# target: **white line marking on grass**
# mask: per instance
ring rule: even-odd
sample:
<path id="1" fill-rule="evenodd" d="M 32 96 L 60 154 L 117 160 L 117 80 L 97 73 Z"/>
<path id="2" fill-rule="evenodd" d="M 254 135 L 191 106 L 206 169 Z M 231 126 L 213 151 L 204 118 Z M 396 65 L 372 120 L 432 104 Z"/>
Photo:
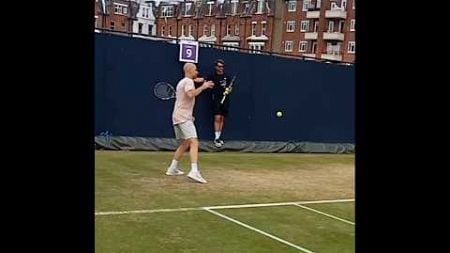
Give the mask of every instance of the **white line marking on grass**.
<path id="1" fill-rule="evenodd" d="M 169 212 L 189 211 L 204 210 L 201 208 L 179 208 L 175 209 L 162 209 L 144 210 L 124 211 L 116 211 L 100 212 L 96 212 L 95 214 L 96 216 L 107 215 L 111 215 L 130 214 L 141 214 L 150 213 Z"/>
<path id="2" fill-rule="evenodd" d="M 355 223 L 348 220 L 344 219 L 338 217 L 321 211 L 308 207 L 304 206 L 300 204 L 296 204 L 296 206 L 312 211 L 329 217 L 352 225 L 355 225 Z"/>
<path id="3" fill-rule="evenodd" d="M 275 240 L 292 247 L 308 253 L 315 253 L 312 251 L 307 249 L 287 241 L 268 233 L 256 228 L 244 223 L 232 218 L 215 211 L 211 210 L 208 208 L 203 208 L 203 210 L 207 211 L 215 215 L 223 218 L 230 221 L 249 229 Z"/>
<path id="4" fill-rule="evenodd" d="M 189 211 L 193 211 L 202 210 L 206 208 L 209 209 L 225 209 L 242 208 L 261 207 L 280 206 L 284 206 L 302 204 L 328 203 L 347 202 L 352 202 L 356 200 L 352 199 L 336 199 L 334 200 L 322 200 L 310 201 L 288 202 L 269 203 L 259 204 L 244 204 L 238 205 L 216 206 L 201 207 L 187 208 L 163 209 L 138 210 L 126 211 L 113 211 L 95 212 L 95 216 L 104 215 L 110 215 L 131 214 L 138 214 L 153 213 L 168 212 Z"/>

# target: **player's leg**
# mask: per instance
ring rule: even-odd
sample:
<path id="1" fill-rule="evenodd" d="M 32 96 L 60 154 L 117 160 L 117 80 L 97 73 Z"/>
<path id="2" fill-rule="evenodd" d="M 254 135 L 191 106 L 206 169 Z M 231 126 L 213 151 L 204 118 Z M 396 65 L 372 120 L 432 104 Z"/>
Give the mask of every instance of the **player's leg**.
<path id="1" fill-rule="evenodd" d="M 184 172 L 180 170 L 178 164 L 182 157 L 184 153 L 189 147 L 190 143 L 189 144 L 189 140 L 185 139 L 179 125 L 175 125 L 174 128 L 177 141 L 178 140 L 182 140 L 182 141 L 175 152 L 173 159 L 168 169 L 167 170 L 166 175 L 180 175 L 184 174 Z"/>

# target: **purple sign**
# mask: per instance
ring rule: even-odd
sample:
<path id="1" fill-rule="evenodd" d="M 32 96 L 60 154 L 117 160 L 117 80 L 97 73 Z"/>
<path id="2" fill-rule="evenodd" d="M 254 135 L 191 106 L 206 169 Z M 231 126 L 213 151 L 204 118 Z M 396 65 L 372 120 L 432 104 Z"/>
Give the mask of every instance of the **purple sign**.
<path id="1" fill-rule="evenodd" d="M 180 50 L 179 61 L 186 62 L 198 63 L 198 42 L 194 41 L 181 41 L 180 44 Z"/>

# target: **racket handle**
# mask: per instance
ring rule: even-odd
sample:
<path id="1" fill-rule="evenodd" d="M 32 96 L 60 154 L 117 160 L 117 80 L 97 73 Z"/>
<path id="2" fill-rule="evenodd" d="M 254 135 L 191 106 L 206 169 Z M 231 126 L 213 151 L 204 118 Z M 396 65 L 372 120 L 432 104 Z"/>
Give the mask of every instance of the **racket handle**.
<path id="1" fill-rule="evenodd" d="M 224 95 L 221 101 L 221 103 L 222 105 L 226 97 L 226 95 Z"/>

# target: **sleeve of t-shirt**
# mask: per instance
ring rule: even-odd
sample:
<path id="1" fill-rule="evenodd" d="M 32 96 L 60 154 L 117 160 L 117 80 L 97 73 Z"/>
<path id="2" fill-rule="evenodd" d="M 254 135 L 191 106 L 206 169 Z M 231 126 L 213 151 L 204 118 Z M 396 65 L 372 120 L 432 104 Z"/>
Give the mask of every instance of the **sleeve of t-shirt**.
<path id="1" fill-rule="evenodd" d="M 184 91 L 187 92 L 196 88 L 195 87 L 193 80 L 189 79 L 187 80 L 186 81 L 186 82 L 184 86 Z"/>

